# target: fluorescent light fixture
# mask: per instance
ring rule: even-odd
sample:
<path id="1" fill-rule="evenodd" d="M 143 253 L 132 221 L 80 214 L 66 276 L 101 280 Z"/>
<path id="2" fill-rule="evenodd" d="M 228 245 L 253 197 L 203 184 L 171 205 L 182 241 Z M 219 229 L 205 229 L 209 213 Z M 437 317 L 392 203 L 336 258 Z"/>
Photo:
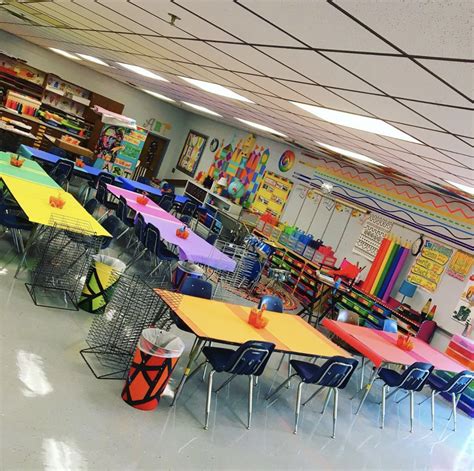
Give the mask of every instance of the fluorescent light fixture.
<path id="1" fill-rule="evenodd" d="M 67 52 L 60 49 L 50 47 L 49 49 L 54 52 L 70 59 L 76 60 L 80 61 L 82 59 L 78 57 L 77 56 Z"/>
<path id="2" fill-rule="evenodd" d="M 242 96 L 223 86 L 216 84 L 208 82 L 190 78 L 180 76 L 181 79 L 199 88 L 211 93 L 221 96 L 245 102 L 249 103 L 253 103 L 252 101 Z"/>
<path id="3" fill-rule="evenodd" d="M 94 63 L 108 67 L 110 65 L 100 59 L 93 56 L 88 55 L 79 53 L 76 53 L 77 55 L 86 60 Z"/>
<path id="4" fill-rule="evenodd" d="M 239 118 L 234 118 L 241 122 L 257 129 L 277 135 L 283 137 L 287 137 L 286 135 L 269 127 L 243 119 Z"/>
<path id="5" fill-rule="evenodd" d="M 120 66 L 126 69 L 136 73 L 143 76 L 157 80 L 164 81 L 168 82 L 168 80 L 142 67 L 128 64 L 117 62 Z"/>
<path id="6" fill-rule="evenodd" d="M 470 187 L 470 186 L 455 182 L 451 181 L 445 180 L 447 183 L 469 194 L 474 196 L 474 187 Z"/>
<path id="7" fill-rule="evenodd" d="M 162 100 L 170 102 L 175 102 L 175 100 L 160 94 L 156 92 L 144 89 L 141 89 L 142 91 L 159 99 Z"/>
<path id="8" fill-rule="evenodd" d="M 193 108 L 202 112 L 212 115 L 221 117 L 223 116 L 205 107 L 187 102 L 183 101 L 182 102 L 182 103 L 189 107 Z"/>
<path id="9" fill-rule="evenodd" d="M 336 124 L 376 134 L 399 139 L 415 143 L 420 143 L 419 141 L 389 124 L 379 119 L 367 117 L 345 112 L 342 112 L 317 106 L 289 101 L 294 105 L 314 115 L 323 120 Z"/>
<path id="10" fill-rule="evenodd" d="M 358 160 L 364 162 L 380 166 L 384 166 L 384 165 L 373 159 L 364 155 L 360 154 L 340 148 L 330 145 L 315 141 L 315 143 L 322 147 L 350 158 Z"/>

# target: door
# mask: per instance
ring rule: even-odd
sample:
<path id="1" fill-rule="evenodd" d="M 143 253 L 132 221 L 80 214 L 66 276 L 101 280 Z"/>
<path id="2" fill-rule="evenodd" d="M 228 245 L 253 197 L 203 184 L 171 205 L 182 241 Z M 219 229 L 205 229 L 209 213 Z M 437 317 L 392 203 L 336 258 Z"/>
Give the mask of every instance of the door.
<path id="1" fill-rule="evenodd" d="M 139 158 L 140 164 L 138 168 L 139 175 L 150 179 L 156 177 L 158 173 L 165 154 L 169 143 L 169 140 L 149 132 Z"/>

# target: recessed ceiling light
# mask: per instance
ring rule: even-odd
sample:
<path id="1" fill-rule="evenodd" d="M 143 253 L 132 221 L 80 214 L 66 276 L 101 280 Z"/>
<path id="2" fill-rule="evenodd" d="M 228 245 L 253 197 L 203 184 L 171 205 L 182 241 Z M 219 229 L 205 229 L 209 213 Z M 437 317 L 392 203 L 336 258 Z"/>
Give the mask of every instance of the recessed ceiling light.
<path id="1" fill-rule="evenodd" d="M 199 105 L 193 104 L 188 102 L 182 101 L 183 105 L 184 103 L 185 105 L 208 114 L 221 117 L 223 116 L 209 109 Z"/>
<path id="2" fill-rule="evenodd" d="M 76 53 L 77 55 L 86 60 L 94 63 L 108 67 L 110 65 L 100 59 L 93 56 L 88 55 L 79 53 Z"/>
<path id="3" fill-rule="evenodd" d="M 445 180 L 447 183 L 467 193 L 471 195 L 474 195 L 474 187 L 470 187 L 470 186 L 455 182 L 451 181 Z"/>
<path id="4" fill-rule="evenodd" d="M 373 159 L 364 155 L 330 145 L 315 141 L 318 145 L 331 151 L 335 152 L 353 159 L 380 166 L 384 166 L 384 165 Z"/>
<path id="5" fill-rule="evenodd" d="M 180 76 L 181 79 L 191 84 L 208 92 L 221 96 L 245 102 L 252 103 L 252 101 L 246 98 L 223 86 L 216 84 L 208 82 L 190 78 Z"/>
<path id="6" fill-rule="evenodd" d="M 264 131 L 283 137 L 287 137 L 286 135 L 269 127 L 243 119 L 239 118 L 234 118 L 241 122 L 257 129 Z"/>
<path id="7" fill-rule="evenodd" d="M 54 52 L 70 59 L 76 60 L 80 61 L 81 59 L 78 57 L 72 54 L 67 52 L 60 49 L 50 47 L 49 49 Z"/>
<path id="8" fill-rule="evenodd" d="M 175 100 L 160 94 L 156 92 L 144 89 L 141 89 L 142 91 L 159 99 L 162 100 L 170 102 L 175 102 Z"/>
<path id="9" fill-rule="evenodd" d="M 318 117 L 323 120 L 336 124 L 376 134 L 416 143 L 420 143 L 419 141 L 382 120 L 334 110 L 307 104 L 289 101 L 294 105 Z"/>
<path id="10" fill-rule="evenodd" d="M 146 77 L 155 79 L 156 80 L 164 81 L 168 82 L 168 80 L 142 67 L 123 63 L 116 62 L 118 64 L 124 68 L 141 75 Z"/>

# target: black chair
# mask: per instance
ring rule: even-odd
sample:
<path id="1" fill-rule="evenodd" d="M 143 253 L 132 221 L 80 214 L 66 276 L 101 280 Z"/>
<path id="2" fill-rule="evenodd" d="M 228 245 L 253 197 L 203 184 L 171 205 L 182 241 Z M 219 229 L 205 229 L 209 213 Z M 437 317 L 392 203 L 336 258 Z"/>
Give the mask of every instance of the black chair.
<path id="1" fill-rule="evenodd" d="M 201 298 L 206 299 L 212 299 L 212 292 L 213 288 L 211 283 L 199 278 L 187 277 L 181 286 L 180 293 L 182 294 Z M 170 310 L 170 314 L 172 319 L 177 327 L 181 330 L 188 332 L 193 332 L 172 310 Z"/>
<path id="2" fill-rule="evenodd" d="M 414 410 L 414 392 L 421 391 L 434 367 L 430 363 L 416 362 L 411 365 L 402 373 L 396 371 L 388 368 L 381 368 L 378 374 L 378 378 L 384 382 L 382 389 L 381 414 L 381 420 L 380 427 L 384 429 L 386 400 L 388 399 L 400 389 L 407 391 L 407 394 L 396 403 L 399 403 L 410 395 L 410 432 L 413 432 Z M 386 393 L 388 387 L 395 388 L 387 397 Z"/>
<path id="3" fill-rule="evenodd" d="M 84 205 L 84 209 L 90 214 L 93 215 L 95 211 L 96 211 L 100 204 L 98 200 L 94 198 L 92 198 Z"/>
<path id="4" fill-rule="evenodd" d="M 123 196 L 120 196 L 116 212 L 116 215 L 120 220 L 127 228 L 118 236 L 117 240 L 119 239 L 129 232 L 134 226 L 134 222 L 135 218 L 129 216 L 130 210 L 128 206 L 127 202 Z"/>
<path id="5" fill-rule="evenodd" d="M 179 217 L 179 220 L 184 224 L 188 226 L 190 226 L 192 220 L 191 216 L 187 215 Z"/>
<path id="6" fill-rule="evenodd" d="M 248 416 L 247 429 L 249 429 L 251 424 L 253 396 L 254 377 L 258 377 L 262 374 L 269 359 L 275 347 L 274 343 L 254 341 L 247 341 L 236 350 L 224 348 L 205 346 L 202 351 L 206 358 L 205 365 L 210 364 L 212 368 L 209 374 L 208 381 L 208 391 L 206 403 L 205 422 L 204 429 L 208 429 L 213 380 L 214 373 L 226 372 L 231 374 L 231 377 L 226 380 L 216 391 L 217 393 L 237 376 L 249 376 Z"/>
<path id="7" fill-rule="evenodd" d="M 135 243 L 135 249 L 133 254 L 130 260 L 127 265 L 127 269 L 129 268 L 140 259 L 144 256 L 147 251 L 146 242 L 146 229 L 147 225 L 142 214 L 138 212 L 135 221 L 134 227 Z M 124 251 L 119 254 L 119 259 L 128 248 L 128 247 Z"/>
<path id="8" fill-rule="evenodd" d="M 452 411 L 448 420 L 450 420 L 452 416 L 454 417 L 453 424 L 453 430 L 456 431 L 456 408 L 461 395 L 469 386 L 474 377 L 474 373 L 468 370 L 465 370 L 452 377 L 449 381 L 447 381 L 433 374 L 429 376 L 426 383 L 431 389 L 431 395 L 419 403 L 420 404 L 431 398 L 431 420 L 432 418 L 431 430 L 434 430 L 435 410 L 435 396 L 442 393 L 450 395 L 452 402 Z"/>
<path id="9" fill-rule="evenodd" d="M 30 231 L 34 228 L 33 224 L 19 214 L 16 206 L 0 203 L 0 226 L 3 226 L 10 230 L 13 238 L 14 243 L 18 253 L 23 253 L 25 249 L 23 241 L 22 230 Z"/>
<path id="10" fill-rule="evenodd" d="M 310 402 L 322 389 L 328 388 L 327 394 L 321 414 L 324 414 L 332 392 L 334 392 L 333 419 L 333 427 L 332 438 L 335 438 L 337 419 L 338 397 L 338 390 L 345 388 L 355 370 L 359 362 L 355 359 L 336 356 L 327 360 L 324 364 L 320 366 L 310 363 L 297 360 L 291 360 L 291 365 L 295 371 L 293 375 L 285 380 L 275 391 L 265 399 L 268 400 L 282 389 L 290 380 L 294 376 L 299 376 L 301 380 L 297 389 L 297 399 L 296 404 L 294 433 L 297 433 L 301 404 L 302 388 L 304 384 L 312 384 L 320 386 L 303 404 L 303 406 Z"/>
<path id="11" fill-rule="evenodd" d="M 99 183 L 97 187 L 96 198 L 102 206 L 106 208 L 106 212 L 99 218 L 99 222 L 100 221 L 108 216 L 110 212 L 117 211 L 118 207 L 117 203 L 109 201 L 107 187 L 103 184 Z"/>
<path id="12" fill-rule="evenodd" d="M 173 206 L 174 199 L 173 195 L 163 194 L 158 204 L 163 209 L 168 212 L 170 212 L 171 211 Z"/>
<path id="13" fill-rule="evenodd" d="M 101 249 L 105 249 L 109 247 L 113 241 L 115 239 L 119 236 L 122 231 L 121 225 L 121 221 L 114 215 L 110 215 L 101 223 L 102 227 L 108 231 L 113 237 L 104 237 L 101 245 Z"/>
<path id="14" fill-rule="evenodd" d="M 155 266 L 146 276 L 151 276 L 161 267 L 163 263 L 168 263 L 170 276 L 170 280 L 172 276 L 172 266 L 173 262 L 178 261 L 178 256 L 168 249 L 161 240 L 160 232 L 158 228 L 149 223 L 146 225 L 145 244 L 146 248 L 154 260 Z"/>
<path id="15" fill-rule="evenodd" d="M 91 190 L 98 190 L 99 185 L 114 184 L 114 176 L 109 173 L 105 172 L 100 172 L 96 177 L 89 181 L 83 186 L 83 190 L 84 194 L 84 201 L 88 200 Z"/>
<path id="16" fill-rule="evenodd" d="M 210 232 L 206 239 L 206 242 L 210 243 L 209 244 L 214 246 L 216 242 L 218 239 L 218 235 L 212 232 Z"/>
<path id="17" fill-rule="evenodd" d="M 177 213 L 181 216 L 190 216 L 190 218 L 194 218 L 195 215 L 197 210 L 197 205 L 194 201 L 188 200 L 184 203 L 185 204 L 177 208 Z"/>
<path id="18" fill-rule="evenodd" d="M 53 167 L 50 173 L 51 178 L 57 183 L 61 186 L 65 186 L 67 191 L 69 188 L 69 182 L 73 174 L 74 166 L 74 162 L 67 160 L 59 160 Z"/>

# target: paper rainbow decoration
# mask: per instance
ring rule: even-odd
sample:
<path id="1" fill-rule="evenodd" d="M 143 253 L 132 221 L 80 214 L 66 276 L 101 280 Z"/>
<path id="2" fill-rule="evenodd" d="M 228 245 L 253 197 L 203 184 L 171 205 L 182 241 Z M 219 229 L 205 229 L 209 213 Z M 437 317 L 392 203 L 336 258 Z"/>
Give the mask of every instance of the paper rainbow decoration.
<path id="1" fill-rule="evenodd" d="M 278 163 L 279 169 L 282 172 L 286 172 L 290 170 L 294 165 L 296 158 L 294 152 L 290 150 L 286 150 L 281 156 Z"/>

